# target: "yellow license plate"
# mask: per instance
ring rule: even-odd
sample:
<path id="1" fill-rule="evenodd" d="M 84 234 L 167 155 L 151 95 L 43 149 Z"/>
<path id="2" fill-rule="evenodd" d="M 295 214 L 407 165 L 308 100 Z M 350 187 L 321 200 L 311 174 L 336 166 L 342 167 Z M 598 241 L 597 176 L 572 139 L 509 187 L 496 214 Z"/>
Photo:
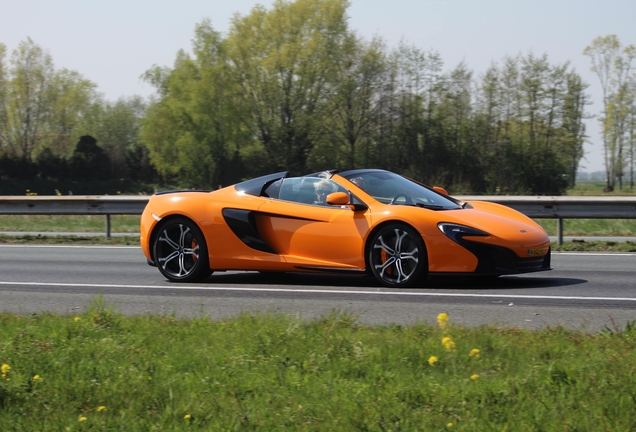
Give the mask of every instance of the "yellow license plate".
<path id="1" fill-rule="evenodd" d="M 528 249 L 527 256 L 530 257 L 542 256 L 545 255 L 545 249 L 543 248 L 537 248 L 533 249 Z"/>

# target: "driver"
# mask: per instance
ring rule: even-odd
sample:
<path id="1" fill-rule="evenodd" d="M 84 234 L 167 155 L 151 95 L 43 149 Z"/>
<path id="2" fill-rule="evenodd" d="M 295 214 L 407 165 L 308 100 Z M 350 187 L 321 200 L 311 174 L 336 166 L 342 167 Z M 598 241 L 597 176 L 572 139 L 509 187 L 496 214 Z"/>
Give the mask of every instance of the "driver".
<path id="1" fill-rule="evenodd" d="M 327 196 L 332 193 L 336 191 L 334 184 L 330 181 L 326 179 L 324 179 L 314 184 L 316 192 L 317 198 L 316 204 L 327 205 L 326 200 Z"/>
<path id="2" fill-rule="evenodd" d="M 366 185 L 364 180 L 362 177 L 358 176 L 359 177 L 355 177 L 350 180 L 353 183 L 361 189 L 364 190 L 366 189 Z"/>

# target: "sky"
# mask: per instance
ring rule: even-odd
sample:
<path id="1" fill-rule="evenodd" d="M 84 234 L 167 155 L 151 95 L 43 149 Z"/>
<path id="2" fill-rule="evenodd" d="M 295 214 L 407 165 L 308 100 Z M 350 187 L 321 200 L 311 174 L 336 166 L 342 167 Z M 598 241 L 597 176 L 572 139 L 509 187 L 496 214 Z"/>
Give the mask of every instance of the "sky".
<path id="1" fill-rule="evenodd" d="M 463 61 L 478 76 L 494 62 L 501 62 L 504 57 L 532 53 L 538 55 L 547 54 L 551 65 L 569 62 L 590 86 L 588 90 L 593 102 L 587 109 L 589 115 L 598 115 L 602 107 L 600 83 L 597 77 L 590 69 L 590 60 L 581 53 L 596 37 L 616 34 L 623 46 L 636 43 L 636 0 L 350 0 L 349 27 L 364 38 L 380 37 L 392 48 L 403 42 L 426 51 L 433 50 L 439 53 L 448 71 Z M 190 51 L 195 25 L 208 17 L 217 31 L 227 32 L 234 14 L 247 15 L 257 3 L 269 8 L 274 0 L 0 0 L 0 43 L 6 44 L 9 55 L 20 43 L 30 38 L 52 56 L 56 69 L 66 68 L 77 72 L 98 85 L 98 90 L 109 100 L 138 95 L 147 97 L 154 93 L 154 88 L 139 77 L 154 65 L 172 66 L 179 49 Z M 591 119 L 586 122 L 589 139 L 581 171 L 604 171 L 598 119 Z"/>

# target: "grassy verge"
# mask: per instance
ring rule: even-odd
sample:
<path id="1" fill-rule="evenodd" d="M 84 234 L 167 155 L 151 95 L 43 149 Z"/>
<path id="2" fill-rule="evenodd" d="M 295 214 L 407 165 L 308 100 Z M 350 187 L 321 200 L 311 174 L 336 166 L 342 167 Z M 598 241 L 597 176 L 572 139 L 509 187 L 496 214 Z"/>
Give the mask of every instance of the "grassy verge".
<path id="1" fill-rule="evenodd" d="M 624 330 L 612 329 L 593 335 L 558 327 L 534 331 L 488 326 L 470 329 L 451 324 L 371 327 L 358 325 L 353 317 L 337 313 L 310 323 L 291 316 L 245 316 L 217 322 L 207 319 L 177 320 L 169 316 L 124 317 L 105 307 L 98 297 L 87 312 L 78 316 L 0 314 L 0 430 L 72 430 L 357 430 L 378 431 L 445 430 L 634 430 L 636 426 L 636 327 L 631 323 Z"/>
<path id="2" fill-rule="evenodd" d="M 612 192 L 603 192 L 606 186 L 606 182 L 592 182 L 588 181 L 586 182 L 577 182 L 577 185 L 567 191 L 567 195 L 572 196 L 633 196 L 635 192 L 634 188 L 630 188 L 628 183 L 624 185 L 624 189 L 617 189 Z"/>
<path id="3" fill-rule="evenodd" d="M 27 235 L 14 236 L 0 235 L 0 244 L 47 244 L 70 245 L 124 245 L 139 246 L 140 242 L 138 235 L 112 237 L 108 239 L 104 236 L 67 236 Z"/>
<path id="4" fill-rule="evenodd" d="M 571 236 L 636 236 L 636 219 L 565 219 L 563 225 L 564 235 Z M 551 236 L 557 235 L 557 220 L 553 219 L 537 219 L 536 222 Z"/>
<path id="5" fill-rule="evenodd" d="M 97 215 L 0 215 L 0 231 L 39 232 L 105 232 L 105 216 Z M 111 215 L 111 232 L 139 234 L 140 215 Z"/>
<path id="6" fill-rule="evenodd" d="M 551 245 L 552 251 L 559 251 L 564 252 L 568 251 L 595 252 L 636 252 L 636 242 L 630 241 L 623 242 L 603 241 L 570 241 L 568 242 L 564 242 L 561 246 L 554 242 Z"/>

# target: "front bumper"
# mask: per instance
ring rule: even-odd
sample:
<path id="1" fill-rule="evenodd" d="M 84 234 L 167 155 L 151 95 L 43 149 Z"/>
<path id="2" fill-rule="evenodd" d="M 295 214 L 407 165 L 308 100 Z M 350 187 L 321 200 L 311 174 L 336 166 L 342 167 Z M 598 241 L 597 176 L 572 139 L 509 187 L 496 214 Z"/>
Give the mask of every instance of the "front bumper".
<path id="1" fill-rule="evenodd" d="M 551 251 L 549 247 L 546 255 L 537 257 L 519 258 L 513 251 L 503 247 L 474 242 L 462 239 L 459 243 L 477 257 L 478 263 L 474 273 L 481 275 L 499 275 L 514 274 L 534 272 L 552 270 L 551 261 Z"/>

